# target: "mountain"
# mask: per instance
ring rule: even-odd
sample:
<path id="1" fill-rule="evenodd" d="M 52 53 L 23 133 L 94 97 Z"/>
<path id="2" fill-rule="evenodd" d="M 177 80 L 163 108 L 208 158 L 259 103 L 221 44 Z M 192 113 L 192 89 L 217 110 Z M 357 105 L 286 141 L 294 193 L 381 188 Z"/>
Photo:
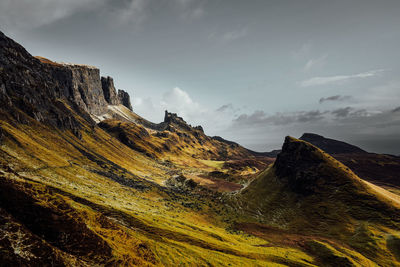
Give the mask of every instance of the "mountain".
<path id="1" fill-rule="evenodd" d="M 360 177 L 368 181 L 383 187 L 393 192 L 400 193 L 400 180 L 398 174 L 400 171 L 400 157 L 386 154 L 369 153 L 356 146 L 340 141 L 324 137 L 320 135 L 312 133 L 304 133 L 299 139 L 306 141 L 320 148 L 348 167 Z M 271 152 L 261 153 L 259 154 L 271 158 L 276 158 L 280 151 L 281 150 L 275 150 Z"/>
<path id="2" fill-rule="evenodd" d="M 361 179 L 348 168 L 323 151 L 307 142 L 289 137 L 286 137 L 283 147 L 274 164 L 264 172 L 244 189 L 240 193 L 235 200 L 239 210 L 244 211 L 244 215 L 254 218 L 254 223 L 245 222 L 237 224 L 237 228 L 264 238 L 272 244 L 278 244 L 302 247 L 317 258 L 320 264 L 324 266 L 363 266 L 374 265 L 372 261 L 382 266 L 399 265 L 398 258 L 399 247 L 392 245 L 393 239 L 398 239 L 397 232 L 400 226 L 400 197 Z M 281 237 L 278 241 L 277 234 Z"/>
<path id="3" fill-rule="evenodd" d="M 400 190 L 400 179 L 398 175 L 400 172 L 400 158 L 392 155 L 369 153 L 353 145 L 344 142 L 331 139 L 315 134 L 309 133 L 305 133 L 300 138 L 300 139 L 308 142 L 318 147 L 328 153 L 351 169 L 353 171 L 359 176 L 364 179 L 378 185 L 383 186 L 388 189 L 394 191 Z"/>
<path id="4" fill-rule="evenodd" d="M 117 98 L 110 78 L 101 79 L 98 68 L 87 66 L 61 64 L 33 57 L 21 46 L 1 33 L 0 38 L 0 216 L 0 265 L 13 266 L 95 266 L 210 265 L 243 264 L 247 265 L 288 262 L 280 248 L 266 248 L 252 246 L 260 240 L 254 237 L 249 238 L 228 230 L 230 216 L 220 201 L 221 191 L 239 190 L 242 178 L 246 180 L 259 171 L 253 167 L 246 166 L 231 170 L 223 164 L 228 161 L 235 166 L 236 158 L 229 155 L 251 155 L 243 148 L 233 149 L 230 145 L 205 136 L 200 127 L 188 127 L 173 115 L 160 125 L 166 129 L 157 129 L 158 125 L 147 121 L 131 111 L 126 96 Z M 132 127 L 132 132 L 127 133 L 134 143 L 141 143 L 148 151 L 141 151 L 120 141 L 124 140 L 115 129 L 123 131 L 128 127 Z M 215 157 L 224 157 L 224 161 L 191 157 L 193 153 L 202 156 L 211 154 Z M 170 181 L 178 180 L 177 175 L 183 178 L 188 186 L 184 188 Z M 295 249 L 293 255 L 301 261 L 309 256 Z M 200 145 L 200 141 L 206 142 L 210 147 Z M 136 129 L 140 138 L 134 136 Z M 257 161 L 252 155 L 250 161 Z"/>
<path id="5" fill-rule="evenodd" d="M 300 140 L 303 140 L 308 142 L 318 147 L 326 152 L 330 154 L 356 153 L 367 153 L 367 152 L 358 147 L 355 146 L 344 142 L 332 139 L 323 137 L 323 136 L 311 133 L 304 133 L 300 138 Z"/>
<path id="6" fill-rule="evenodd" d="M 248 150 L 240 145 L 222 138 L 206 136 L 201 126 L 192 126 L 176 114 L 166 111 L 164 121 L 155 124 L 135 113 L 127 93 L 116 90 L 112 77 L 101 77 L 99 68 L 90 66 L 58 63 L 42 57 L 33 57 L 21 46 L 0 32 L 0 266 L 326 266 L 388 266 L 399 265 L 400 251 L 398 196 L 362 180 L 340 163 L 319 149 L 304 141 L 288 138 L 275 162 L 271 157 Z"/>

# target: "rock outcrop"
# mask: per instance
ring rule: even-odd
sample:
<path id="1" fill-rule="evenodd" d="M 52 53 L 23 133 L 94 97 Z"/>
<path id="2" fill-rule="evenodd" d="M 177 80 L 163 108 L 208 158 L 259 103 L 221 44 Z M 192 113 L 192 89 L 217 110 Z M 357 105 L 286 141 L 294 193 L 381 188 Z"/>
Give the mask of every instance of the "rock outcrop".
<path id="1" fill-rule="evenodd" d="M 69 106 L 91 124 L 94 124 L 90 117 L 83 114 L 79 107 L 83 101 L 75 101 L 74 98 L 73 84 L 74 76 L 72 68 L 62 67 L 49 64 L 44 64 L 39 60 L 30 55 L 24 48 L 0 32 L 0 116 L 24 124 L 30 123 L 31 119 L 62 129 L 72 130 L 75 135 L 79 136 L 80 123 L 72 113 L 64 104 L 69 102 Z M 89 75 L 89 71 L 81 76 Z"/>
<path id="2" fill-rule="evenodd" d="M 107 109 L 107 103 L 104 97 L 101 80 L 100 79 L 100 72 L 98 68 L 93 67 L 89 66 L 77 65 L 63 65 L 63 67 L 67 73 L 71 72 L 71 77 L 65 81 L 60 81 L 63 82 L 72 89 L 74 101 L 81 107 L 90 114 L 99 115 L 105 113 Z"/>
<path id="3" fill-rule="evenodd" d="M 109 76 L 105 77 L 101 77 L 102 89 L 103 89 L 104 97 L 108 104 L 112 105 L 116 105 L 120 104 L 120 100 L 118 96 L 117 92 L 114 86 L 113 78 L 112 78 Z"/>
<path id="4" fill-rule="evenodd" d="M 174 124 L 180 128 L 186 130 L 190 130 L 193 128 L 181 117 L 180 117 L 175 113 L 171 113 L 166 110 L 165 113 L 164 119 L 164 123 L 168 125 L 173 124 Z"/>
<path id="5" fill-rule="evenodd" d="M 129 94 L 121 90 L 117 93 L 114 87 L 113 80 L 109 77 L 101 79 L 99 68 L 85 65 L 65 64 L 57 63 L 41 57 L 36 58 L 29 54 L 23 47 L 0 32 L 0 108 L 5 112 L 10 114 L 18 123 L 28 123 L 30 117 L 38 121 L 63 129 L 70 129 L 79 137 L 80 124 L 65 104 L 69 106 L 91 124 L 95 123 L 89 115 L 101 115 L 107 112 L 109 105 L 123 104 L 132 111 Z"/>
<path id="6" fill-rule="evenodd" d="M 316 188 L 319 184 L 318 181 L 326 179 L 326 177 L 321 177 L 321 176 L 317 169 L 324 161 L 320 151 L 315 147 L 305 142 L 297 140 L 288 136 L 286 137 L 281 151 L 278 155 L 274 164 L 276 175 L 290 187 L 294 192 L 307 195 L 315 192 Z"/>
<path id="7" fill-rule="evenodd" d="M 118 91 L 118 95 L 119 103 L 123 105 L 132 111 L 132 107 L 129 94 L 125 91 L 120 89 Z"/>

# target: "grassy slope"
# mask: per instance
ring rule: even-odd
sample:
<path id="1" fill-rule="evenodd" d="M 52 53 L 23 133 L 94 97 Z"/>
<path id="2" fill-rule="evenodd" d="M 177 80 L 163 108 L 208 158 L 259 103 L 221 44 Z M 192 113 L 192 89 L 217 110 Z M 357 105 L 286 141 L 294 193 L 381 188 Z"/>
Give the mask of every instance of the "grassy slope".
<path id="1" fill-rule="evenodd" d="M 60 254 L 59 259 L 68 265 L 103 263 L 118 265 L 202 265 L 262 266 L 275 264 L 304 265 L 311 265 L 314 259 L 298 249 L 262 246 L 266 241 L 255 237 L 229 231 L 223 206 L 210 200 L 173 193 L 162 188 L 151 181 L 160 179 L 172 170 L 163 164 L 132 150 L 99 128 L 83 128 L 81 141 L 68 132 L 62 132 L 47 128 L 32 120 L 29 125 L 13 125 L 1 120 L 1 127 L 8 135 L 3 139 L 0 151 L 2 170 L 0 177 L 2 184 L 10 184 L 14 191 L 23 193 L 25 197 L 21 200 L 20 209 L 40 210 L 45 207 L 54 214 L 63 214 L 66 209 L 70 210 L 66 215 L 72 223 L 79 225 L 85 224 L 92 236 L 97 236 L 106 243 L 104 247 L 111 247 L 111 256 L 103 255 L 101 251 L 81 255 L 76 252 L 68 250 L 63 243 L 50 237 L 42 237 L 31 225 L 29 219 L 19 220 L 18 210 L 7 209 L 6 199 L 0 203 L 7 216 L 11 216 L 16 223 L 22 223 L 24 236 L 32 235 L 49 245 L 50 249 Z M 58 215 L 54 215 L 39 224 L 45 229 L 49 225 L 53 225 Z M 14 240 L 16 249 L 26 250 L 18 240 Z M 7 229 L 1 228 L 1 233 L 7 233 Z"/>
<path id="2" fill-rule="evenodd" d="M 231 145 L 211 138 L 207 136 L 201 131 L 191 128 L 191 130 L 170 126 L 174 130 L 154 130 L 137 123 L 112 119 L 101 121 L 100 127 L 129 147 L 155 161 L 171 167 L 175 170 L 175 174 L 182 173 L 204 185 L 212 183 L 213 185 L 218 184 L 218 180 L 214 179 L 212 180 L 208 179 L 204 180 L 204 176 L 211 171 L 220 171 L 225 173 L 225 178 L 220 182 L 224 182 L 228 178 L 235 182 L 247 179 L 267 166 L 271 162 L 265 163 L 268 158 L 256 157 L 244 148 L 238 145 Z M 238 163 L 243 159 L 250 159 L 242 166 Z M 165 179 L 157 179 L 156 181 L 161 184 Z M 129 117 L 129 112 L 125 110 L 124 116 Z M 224 164 L 229 159 L 230 165 Z"/>
<path id="3" fill-rule="evenodd" d="M 317 173 L 321 178 L 316 181 L 318 187 L 313 194 L 307 195 L 296 193 L 291 189 L 286 178 L 277 176 L 275 167 L 271 167 L 264 172 L 246 188 L 242 192 L 235 200 L 237 205 L 244 211 L 245 216 L 243 221 L 253 220 L 253 225 L 240 224 L 239 229 L 244 229 L 268 240 L 274 240 L 278 243 L 282 240 L 276 240 L 277 233 L 292 239 L 295 244 L 302 247 L 319 258 L 325 264 L 335 262 L 339 259 L 348 259 L 348 264 L 371 265 L 373 261 L 384 266 L 399 265 L 398 256 L 399 247 L 390 246 L 390 239 L 395 239 L 400 228 L 400 207 L 398 199 L 393 195 L 381 188 L 369 184 L 360 179 L 345 166 L 322 151 L 305 142 L 294 139 L 290 139 L 291 143 L 299 143 L 299 147 L 312 148 L 309 152 L 304 152 L 304 148 L 300 148 L 291 156 L 295 157 L 309 153 L 314 155 L 309 155 L 320 159 L 322 163 L 301 171 L 306 172 Z M 273 228 L 263 228 L 257 222 L 269 225 Z M 339 252 L 343 256 L 337 257 Z"/>

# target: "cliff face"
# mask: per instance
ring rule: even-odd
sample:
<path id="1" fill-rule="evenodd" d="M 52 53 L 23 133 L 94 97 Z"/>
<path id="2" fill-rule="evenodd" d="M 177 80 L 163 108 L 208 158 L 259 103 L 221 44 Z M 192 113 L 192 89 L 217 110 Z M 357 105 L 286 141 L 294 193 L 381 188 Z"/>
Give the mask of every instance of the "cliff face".
<path id="1" fill-rule="evenodd" d="M 91 114 L 98 115 L 105 113 L 107 109 L 107 103 L 104 97 L 101 80 L 100 79 L 100 73 L 99 69 L 93 67 L 77 65 L 66 65 L 64 67 L 66 72 L 71 72 L 71 79 L 66 80 L 65 84 L 71 88 L 73 93 L 72 95 L 75 102 L 86 111 Z"/>
<path id="2" fill-rule="evenodd" d="M 106 113 L 108 105 L 123 104 L 132 110 L 128 93 L 121 91 L 117 94 L 111 77 L 101 79 L 99 69 L 91 66 L 81 65 L 60 64 L 44 58 L 36 58 L 29 54 L 23 47 L 0 32 L 0 107 L 4 112 L 4 117 L 8 117 L 7 113 L 11 114 L 12 118 L 21 123 L 28 123 L 28 116 L 40 122 L 52 125 L 61 129 L 70 129 L 79 136 L 79 123 L 64 104 L 67 104 L 86 120 L 94 125 L 94 121 L 87 115 L 100 115 Z"/>
<path id="3" fill-rule="evenodd" d="M 73 102 L 89 114 L 98 115 L 102 114 L 106 112 L 108 103 L 105 99 L 102 86 L 102 83 L 100 79 L 100 73 L 99 69 L 90 66 L 61 64 L 55 63 L 43 58 L 39 58 L 42 63 L 42 65 L 51 70 L 51 76 L 60 89 L 60 93 L 58 97 L 67 99 Z"/>
<path id="4" fill-rule="evenodd" d="M 5 119 L 14 121 L 25 124 L 29 123 L 29 117 L 37 121 L 63 129 L 71 130 L 79 137 L 80 124 L 77 120 L 67 108 L 64 103 L 69 101 L 70 107 L 80 114 L 86 120 L 90 123 L 94 123 L 89 116 L 82 114 L 76 103 L 68 100 L 73 98 L 73 92 L 72 88 L 67 81 L 72 79 L 73 75 L 71 70 L 67 69 L 61 71 L 49 64 L 43 64 L 37 59 L 33 57 L 21 46 L 0 32 L 0 117 Z"/>
<path id="5" fill-rule="evenodd" d="M 112 78 L 108 76 L 109 77 L 101 77 L 101 80 L 104 97 L 108 104 L 112 105 L 116 105 L 120 104 L 120 103 L 116 90 L 114 86 L 114 83 Z"/>
<path id="6" fill-rule="evenodd" d="M 132 111 L 132 107 L 129 94 L 125 91 L 120 89 L 118 91 L 118 97 L 119 103 L 123 105 Z"/>

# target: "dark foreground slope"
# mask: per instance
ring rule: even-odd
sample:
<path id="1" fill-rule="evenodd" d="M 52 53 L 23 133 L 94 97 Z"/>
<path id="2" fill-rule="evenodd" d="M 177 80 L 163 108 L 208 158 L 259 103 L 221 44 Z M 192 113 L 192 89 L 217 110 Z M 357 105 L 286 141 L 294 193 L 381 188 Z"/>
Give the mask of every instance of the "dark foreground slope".
<path id="1" fill-rule="evenodd" d="M 317 256 L 323 265 L 337 266 L 370 265 L 371 261 L 384 266 L 399 265 L 399 250 L 397 233 L 400 229 L 400 197 L 362 180 L 348 168 L 323 151 L 307 142 L 287 137 L 282 149 L 273 166 L 265 171 L 237 196 L 238 205 L 246 214 L 254 219 L 254 224 L 243 223 L 238 225 L 238 228 L 263 237 L 272 242 L 282 242 L 282 240 L 276 240 L 277 236 L 287 237 L 289 241 L 286 245 L 296 245 Z"/>

